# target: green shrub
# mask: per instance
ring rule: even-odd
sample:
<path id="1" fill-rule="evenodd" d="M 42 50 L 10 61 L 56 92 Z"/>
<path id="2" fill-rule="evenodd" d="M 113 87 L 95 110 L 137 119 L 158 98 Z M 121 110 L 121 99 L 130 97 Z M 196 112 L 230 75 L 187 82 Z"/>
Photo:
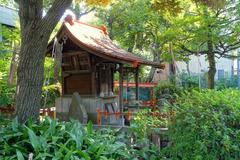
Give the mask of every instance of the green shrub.
<path id="1" fill-rule="evenodd" d="M 180 81 L 182 87 L 187 90 L 198 89 L 199 89 L 199 77 L 200 79 L 200 87 L 202 88 L 206 88 L 208 87 L 207 76 L 208 75 L 203 74 L 203 73 L 199 75 L 200 74 L 196 75 L 189 75 L 189 74 L 185 72 L 181 72 L 183 73 L 180 73 L 177 77 Z"/>
<path id="2" fill-rule="evenodd" d="M 58 84 L 53 84 L 55 85 L 44 86 L 43 89 L 42 97 L 41 101 L 41 105 L 44 106 L 45 102 L 45 97 L 46 99 L 46 105 L 45 107 L 53 106 L 55 103 L 55 99 L 60 96 L 60 85 Z M 6 82 L 0 81 L 0 107 L 2 106 L 6 106 L 13 105 L 15 101 L 14 99 L 14 95 L 16 90 L 15 86 L 9 86 L 5 83 Z"/>
<path id="3" fill-rule="evenodd" d="M 155 88 L 155 95 L 158 100 L 160 100 L 160 102 L 163 102 L 163 103 L 161 103 L 162 106 L 165 101 L 166 102 L 171 102 L 175 101 L 176 98 L 180 95 L 181 95 L 182 89 L 171 83 L 167 81 L 161 81 Z"/>
<path id="4" fill-rule="evenodd" d="M 175 113 L 172 117 L 171 122 L 169 126 L 169 137 L 172 143 L 172 145 L 165 150 L 168 156 L 174 159 L 197 159 L 210 160 L 217 159 L 221 160 L 226 159 L 240 159 L 240 91 L 236 90 L 228 89 L 223 91 L 209 90 L 205 90 L 200 92 L 194 91 L 187 93 L 180 98 L 179 97 L 178 101 L 176 105 L 171 106 Z"/>
<path id="5" fill-rule="evenodd" d="M 46 106 L 45 107 L 52 106 L 55 104 L 55 99 L 60 96 L 61 85 L 59 84 L 52 84 L 54 85 L 44 86 L 43 88 L 43 92 L 41 102 L 41 103 L 44 108 L 45 103 L 46 103 Z"/>
<path id="6" fill-rule="evenodd" d="M 159 128 L 166 128 L 167 126 L 168 120 L 167 118 L 169 117 L 163 116 L 154 116 L 152 111 L 148 110 L 142 110 L 141 112 L 140 110 L 131 122 L 131 129 L 135 134 L 135 136 L 141 139 L 147 138 L 152 132 Z M 159 114 L 160 115 L 160 112 L 158 111 L 156 111 L 155 114 Z"/>
<path id="7" fill-rule="evenodd" d="M 131 145 L 127 145 L 127 143 L 123 143 L 128 137 L 113 130 L 107 129 L 102 129 L 97 131 L 93 130 L 93 126 L 91 122 L 84 128 L 80 123 L 75 121 L 67 122 L 59 122 L 51 119 L 47 119 L 39 124 L 33 124 L 30 120 L 23 126 L 14 121 L 8 125 L 4 125 L 5 127 L 0 127 L 0 159 L 27 159 L 29 154 L 33 153 L 33 157 L 35 160 L 42 159 L 63 159 L 70 160 L 83 159 L 88 160 L 92 159 L 97 160 L 103 160 L 107 159 L 111 160 L 140 159 L 158 159 L 155 151 L 144 148 L 142 150 L 138 150 L 134 149 Z"/>
<path id="8" fill-rule="evenodd" d="M 238 77 L 237 75 L 233 75 L 235 76 L 224 78 L 218 79 L 215 84 L 215 88 L 218 90 L 222 90 L 228 88 L 237 88 L 238 86 Z"/>
<path id="9" fill-rule="evenodd" d="M 5 106 L 12 105 L 14 102 L 15 87 L 13 86 L 8 86 L 7 82 L 9 71 L 11 58 L 11 54 L 3 54 L 5 55 L 0 54 L 0 108 L 1 106 Z"/>
<path id="10" fill-rule="evenodd" d="M 0 107 L 3 106 L 8 106 L 13 104 L 14 102 L 15 87 L 10 86 L 6 85 L 8 84 L 0 80 Z"/>
<path id="11" fill-rule="evenodd" d="M 10 53 L 6 53 L 4 54 L 0 54 L 0 107 L 3 106 L 9 106 L 14 104 L 15 102 L 14 97 L 16 90 L 16 85 L 10 86 L 7 83 L 10 67 L 12 56 Z M 50 58 L 46 58 L 45 63 L 44 70 L 45 68 L 45 79 L 48 80 L 49 78 L 49 83 L 50 85 L 43 87 L 43 93 L 41 103 L 43 107 L 45 102 L 46 93 L 47 91 L 47 97 L 46 106 L 50 106 L 54 104 L 57 97 L 59 97 L 60 93 L 59 94 L 60 89 L 60 85 L 58 84 L 53 84 L 53 60 Z"/>

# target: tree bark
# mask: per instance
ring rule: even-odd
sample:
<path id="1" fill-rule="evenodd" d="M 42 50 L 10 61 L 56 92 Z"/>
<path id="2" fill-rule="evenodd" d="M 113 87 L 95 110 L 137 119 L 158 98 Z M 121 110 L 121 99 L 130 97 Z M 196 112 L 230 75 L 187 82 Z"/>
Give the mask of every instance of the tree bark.
<path id="1" fill-rule="evenodd" d="M 212 41 L 208 41 L 208 51 L 207 56 L 209 65 L 208 76 L 208 88 L 210 89 L 214 89 L 215 85 L 215 83 L 214 78 L 216 73 L 216 69 L 215 54 L 213 52 L 213 48 Z"/>
<path id="2" fill-rule="evenodd" d="M 215 60 L 214 53 L 210 53 L 207 55 L 209 64 L 208 77 L 208 88 L 210 89 L 214 89 L 215 85 L 215 81 L 214 79 L 216 72 L 216 65 L 215 67 L 216 63 Z"/>
<path id="3" fill-rule="evenodd" d="M 58 42 L 56 42 L 55 50 L 54 61 L 54 79 L 55 83 L 60 82 L 61 80 L 59 75 L 60 75 L 61 66 L 62 62 L 62 45 Z"/>
<path id="4" fill-rule="evenodd" d="M 187 72 L 190 77 L 191 72 L 190 71 L 189 61 L 187 61 L 186 64 Z"/>
<path id="5" fill-rule="evenodd" d="M 151 47 L 151 51 L 153 55 L 153 61 L 156 62 L 160 62 L 160 55 L 162 51 L 162 46 L 155 44 L 154 43 Z M 147 78 L 146 82 L 152 82 L 154 77 L 155 71 L 156 73 L 156 69 L 155 67 L 151 67 L 150 71 Z"/>
<path id="6" fill-rule="evenodd" d="M 208 76 L 208 88 L 210 89 L 214 89 L 215 85 L 215 80 L 214 80 L 216 72 L 216 68 L 215 55 L 213 51 L 214 50 L 213 46 L 212 35 L 212 28 L 213 26 L 209 24 L 208 27 L 208 33 L 207 37 L 208 35 L 207 48 L 208 48 L 207 55 L 209 65 Z M 206 15 L 208 15 L 208 13 L 206 10 Z"/>
<path id="7" fill-rule="evenodd" d="M 64 12 L 70 5 L 72 1 L 70 0 L 55 0 L 52 6 L 49 10 L 45 17 L 42 17 L 43 5 L 43 0 L 24 0 L 22 1 L 17 1 L 19 5 L 19 12 L 21 32 L 21 45 L 19 57 L 19 64 L 17 72 L 18 79 L 17 82 L 18 89 L 16 97 L 16 101 L 17 117 L 19 122 L 24 123 L 29 118 L 33 118 L 33 120 L 38 120 L 39 118 L 40 101 L 41 99 L 43 82 L 44 78 L 44 67 L 45 53 L 50 35 Z"/>
<path id="8" fill-rule="evenodd" d="M 171 79 L 169 79 L 171 83 L 176 84 L 176 70 L 177 68 L 176 67 L 175 60 L 173 52 L 173 46 L 172 42 L 169 42 L 169 52 L 171 55 L 171 63 L 169 65 L 169 73 L 170 77 L 169 78 Z"/>
<path id="9" fill-rule="evenodd" d="M 10 85 L 10 86 L 14 84 L 14 77 L 17 70 L 18 63 L 19 49 L 20 46 L 18 44 L 14 44 L 13 54 L 12 56 L 10 68 L 8 79 L 8 85 Z"/>

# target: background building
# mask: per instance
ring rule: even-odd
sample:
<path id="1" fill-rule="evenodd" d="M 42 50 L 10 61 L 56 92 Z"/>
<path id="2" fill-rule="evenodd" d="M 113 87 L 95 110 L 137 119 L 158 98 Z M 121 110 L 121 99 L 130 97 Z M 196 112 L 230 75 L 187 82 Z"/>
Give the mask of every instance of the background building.
<path id="1" fill-rule="evenodd" d="M 2 35 L 3 30 L 3 26 L 10 27 L 10 28 L 14 28 L 16 27 L 16 23 L 18 18 L 18 14 L 16 9 L 9 7 L 5 7 L 7 6 L 0 5 L 0 41 L 1 41 L 5 38 Z"/>

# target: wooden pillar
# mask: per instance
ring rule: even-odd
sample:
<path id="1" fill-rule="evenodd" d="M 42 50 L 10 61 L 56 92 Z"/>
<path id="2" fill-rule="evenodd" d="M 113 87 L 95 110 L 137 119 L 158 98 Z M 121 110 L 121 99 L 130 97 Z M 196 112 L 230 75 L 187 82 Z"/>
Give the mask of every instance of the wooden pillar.
<path id="1" fill-rule="evenodd" d="M 135 89 L 136 93 L 136 100 L 139 100 L 139 67 L 136 67 L 135 74 L 135 81 L 136 87 L 135 85 L 136 91 Z"/>
<path id="2" fill-rule="evenodd" d="M 119 104 L 120 112 L 123 113 L 123 66 L 124 65 L 120 64 L 119 71 Z M 122 114 L 121 118 L 123 119 L 124 118 Z M 123 122 L 122 125 L 124 125 Z"/>
<path id="3" fill-rule="evenodd" d="M 96 92 L 96 80 L 95 75 L 96 73 L 95 68 L 94 70 L 91 74 L 91 89 L 92 95 L 96 96 L 97 95 Z"/>
<path id="4" fill-rule="evenodd" d="M 114 94 L 114 69 L 112 67 L 111 72 L 111 90 Z"/>
<path id="5" fill-rule="evenodd" d="M 108 68 L 108 77 L 107 81 L 108 85 L 108 94 L 110 97 L 110 92 L 112 92 L 112 72 L 111 65 L 109 65 Z"/>
<path id="6" fill-rule="evenodd" d="M 65 79 L 63 75 L 63 72 L 61 72 L 62 76 L 62 88 L 61 86 L 62 91 L 60 92 L 62 92 L 60 96 L 63 96 L 65 93 Z M 62 69 L 62 71 L 63 71 L 63 70 Z"/>

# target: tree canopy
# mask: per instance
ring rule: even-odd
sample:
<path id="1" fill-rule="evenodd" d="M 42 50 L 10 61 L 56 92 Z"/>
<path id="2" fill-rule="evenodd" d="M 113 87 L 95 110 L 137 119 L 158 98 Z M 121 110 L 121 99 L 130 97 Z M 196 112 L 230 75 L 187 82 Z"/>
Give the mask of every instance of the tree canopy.
<path id="1" fill-rule="evenodd" d="M 175 47 L 175 53 L 185 56 L 194 55 L 205 55 L 209 63 L 209 69 L 208 76 L 209 88 L 214 88 L 214 78 L 216 71 L 216 63 L 215 58 L 225 57 L 226 58 L 236 58 L 236 56 L 231 53 L 232 50 L 236 50 L 240 47 L 240 43 L 239 38 L 240 34 L 239 25 L 240 16 L 239 9 L 239 2 L 232 3 L 231 1 L 226 1 L 221 8 L 214 8 L 201 4 L 200 5 L 192 4 L 189 8 L 184 10 L 184 13 L 176 18 L 173 19 L 171 26 L 168 31 L 168 37 L 171 37 L 174 43 Z"/>
<path id="2" fill-rule="evenodd" d="M 137 53 L 144 53 L 152 56 L 155 61 L 166 60 L 171 62 L 173 58 L 171 54 L 174 54 L 175 60 L 188 60 L 189 55 L 205 55 L 209 63 L 209 69 L 208 76 L 209 88 L 214 88 L 214 78 L 216 71 L 216 65 L 215 58 L 225 57 L 226 58 L 236 58 L 236 55 L 232 55 L 231 51 L 240 47 L 239 36 L 239 2 L 235 2 L 223 0 L 212 0 L 208 1 L 202 0 L 189 0 L 179 1 L 175 0 L 167 1 L 155 0 L 153 1 L 141 0 L 126 1 L 122 0 L 114 3 L 108 8 L 103 10 L 98 11 L 98 16 L 103 22 L 107 24 L 110 31 L 111 38 L 118 41 L 121 45 L 126 47 L 130 51 Z M 170 53 L 169 50 L 172 46 L 174 52 Z"/>

